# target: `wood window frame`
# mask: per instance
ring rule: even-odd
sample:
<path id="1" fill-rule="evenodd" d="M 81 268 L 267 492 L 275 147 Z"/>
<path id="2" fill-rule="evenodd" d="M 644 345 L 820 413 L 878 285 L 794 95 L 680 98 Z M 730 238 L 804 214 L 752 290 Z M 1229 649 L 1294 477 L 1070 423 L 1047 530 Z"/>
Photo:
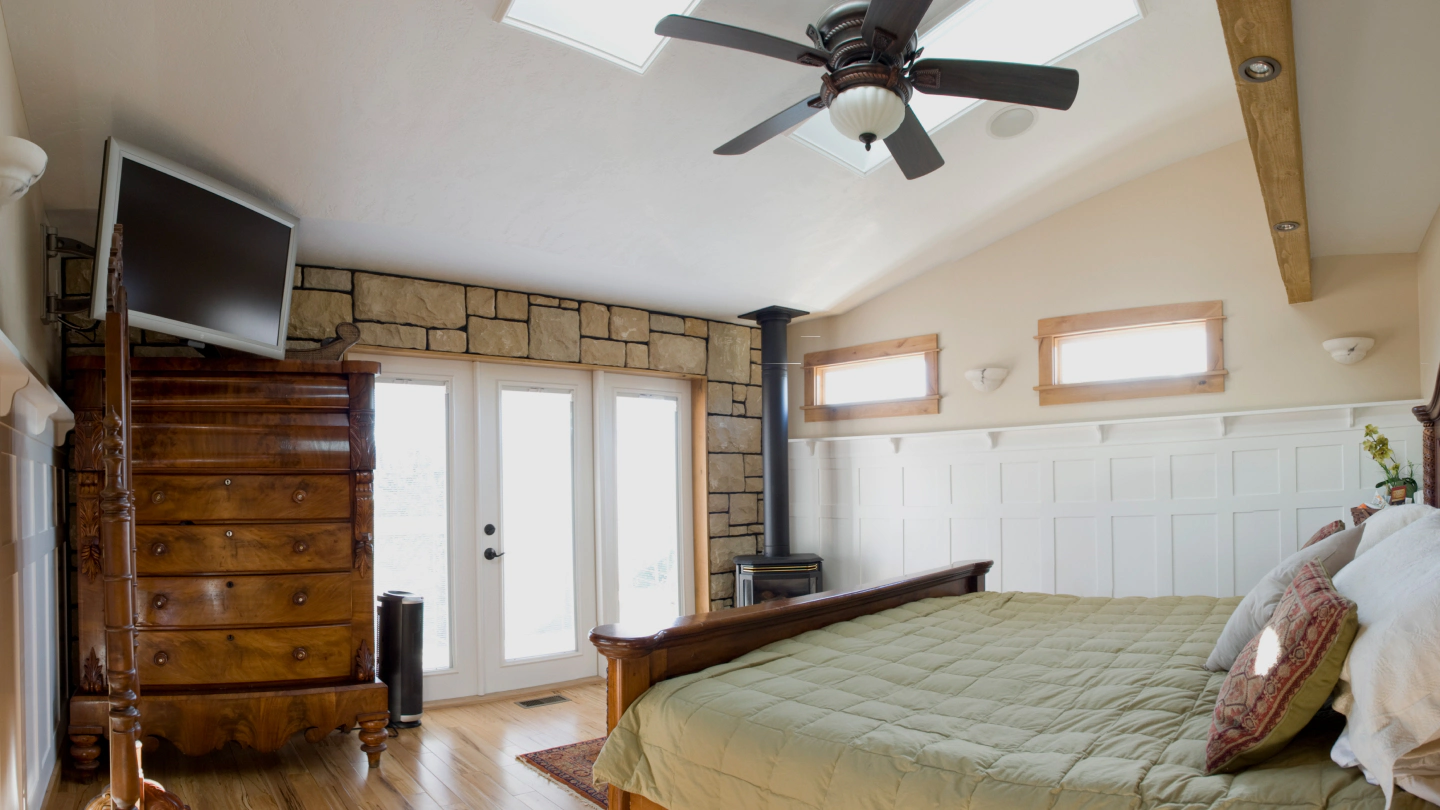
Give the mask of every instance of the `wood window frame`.
<path id="1" fill-rule="evenodd" d="M 804 354 L 803 360 L 804 386 L 804 404 L 802 408 L 806 422 L 935 414 L 939 413 L 938 362 L 938 334 L 930 334 Z M 819 404 L 822 383 L 820 369 L 836 365 L 912 355 L 924 355 L 927 371 L 926 394 L 921 397 L 836 405 Z"/>
<path id="2" fill-rule="evenodd" d="M 1224 392 L 1227 373 L 1224 366 L 1223 347 L 1223 302 L 1219 300 L 1132 308 L 1042 319 L 1038 321 L 1036 338 L 1039 352 L 1039 384 L 1035 387 L 1041 406 L 1087 402 Z M 1068 336 L 1130 328 L 1161 326 L 1204 321 L 1207 333 L 1207 371 L 1190 375 L 1065 384 L 1056 383 L 1058 368 L 1055 361 L 1055 341 Z"/>

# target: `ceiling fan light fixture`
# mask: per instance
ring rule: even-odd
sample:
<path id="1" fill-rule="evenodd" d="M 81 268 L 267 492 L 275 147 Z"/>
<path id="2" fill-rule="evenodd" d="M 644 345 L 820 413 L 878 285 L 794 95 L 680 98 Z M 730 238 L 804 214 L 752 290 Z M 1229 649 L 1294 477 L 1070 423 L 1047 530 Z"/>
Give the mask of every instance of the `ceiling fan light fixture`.
<path id="1" fill-rule="evenodd" d="M 893 134 L 905 120 L 906 102 L 897 93 L 884 87 L 873 85 L 861 85 L 849 88 L 840 93 L 830 102 L 829 111 L 831 121 L 836 130 L 846 137 L 864 143 L 868 149 L 875 140 L 882 140 Z"/>

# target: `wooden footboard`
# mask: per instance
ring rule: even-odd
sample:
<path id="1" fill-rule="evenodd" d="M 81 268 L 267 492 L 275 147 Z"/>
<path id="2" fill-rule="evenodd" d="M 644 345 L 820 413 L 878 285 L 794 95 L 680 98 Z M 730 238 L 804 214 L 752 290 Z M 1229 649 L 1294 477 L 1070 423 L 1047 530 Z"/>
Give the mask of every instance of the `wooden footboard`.
<path id="1" fill-rule="evenodd" d="M 607 731 L 612 731 L 627 708 L 654 683 L 723 663 L 775 641 L 926 598 L 957 595 L 984 590 L 984 577 L 993 564 L 989 560 L 958 562 L 948 567 L 869 585 L 850 591 L 833 591 L 700 615 L 681 617 L 661 629 L 605 625 L 593 629 L 589 638 L 608 662 L 607 703 Z M 645 810 L 659 807 L 647 799 L 622 791 L 612 785 L 609 789 L 609 810 Z"/>

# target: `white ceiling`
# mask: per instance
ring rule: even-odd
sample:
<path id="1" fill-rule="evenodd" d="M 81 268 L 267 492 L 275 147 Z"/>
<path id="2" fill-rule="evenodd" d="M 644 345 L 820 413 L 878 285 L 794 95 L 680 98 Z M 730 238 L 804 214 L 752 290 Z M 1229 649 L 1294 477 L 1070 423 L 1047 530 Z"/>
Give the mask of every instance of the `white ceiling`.
<path id="1" fill-rule="evenodd" d="M 1440 203 L 1440 46 L 1440 3 L 1435 0 L 1387 0 L 1378 3 L 1349 0 L 1306 0 L 1293 4 L 1305 179 L 1313 255 L 1416 252 Z"/>
<path id="2" fill-rule="evenodd" d="M 995 141 L 982 127 L 996 105 L 984 104 L 935 135 L 948 166 L 918 181 L 906 181 L 892 165 L 863 178 L 789 138 L 778 138 L 743 157 L 714 157 L 712 149 L 818 87 L 817 71 L 762 57 L 685 42 L 669 43 L 644 76 L 494 21 L 496 0 L 310 0 L 302 4 L 281 0 L 1 0 L 32 136 L 51 156 L 41 190 L 53 220 L 82 237 L 92 232 L 104 138 L 111 134 L 227 181 L 302 217 L 301 261 L 390 271 L 721 317 L 776 303 L 819 312 L 841 309 L 1121 182 L 1244 136 L 1214 3 L 1197 0 L 1146 0 L 1147 17 L 1061 63 L 1082 72 L 1079 98 L 1070 112 L 1041 111 L 1036 127 L 1018 139 Z M 704 0 L 695 14 L 797 39 L 831 0 Z"/>

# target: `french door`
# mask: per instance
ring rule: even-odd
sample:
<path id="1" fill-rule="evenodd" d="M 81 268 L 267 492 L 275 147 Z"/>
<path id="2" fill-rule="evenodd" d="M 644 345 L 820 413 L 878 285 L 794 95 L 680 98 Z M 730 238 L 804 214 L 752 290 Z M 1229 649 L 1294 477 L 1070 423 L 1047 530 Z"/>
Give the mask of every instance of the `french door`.
<path id="1" fill-rule="evenodd" d="M 533 687 L 601 674 L 601 663 L 586 635 L 598 623 L 654 624 L 693 611 L 689 381 L 586 370 L 382 355 L 370 358 L 382 363 L 376 398 L 376 592 L 405 589 L 425 597 L 425 699 L 429 701 Z"/>

